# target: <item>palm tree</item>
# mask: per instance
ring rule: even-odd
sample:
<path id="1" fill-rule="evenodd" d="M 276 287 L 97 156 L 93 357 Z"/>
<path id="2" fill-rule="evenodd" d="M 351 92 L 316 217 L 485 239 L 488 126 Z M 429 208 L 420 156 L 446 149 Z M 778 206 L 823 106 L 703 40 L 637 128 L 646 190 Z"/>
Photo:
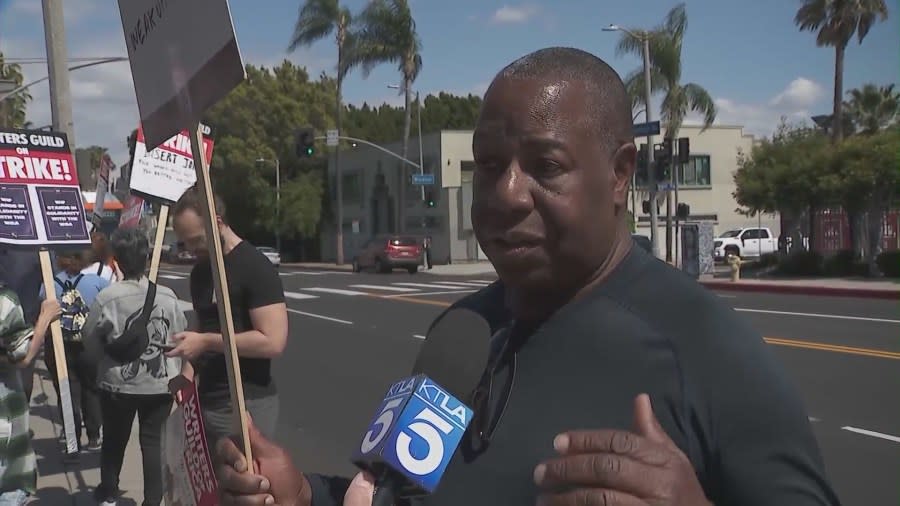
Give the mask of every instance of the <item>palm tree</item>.
<path id="1" fill-rule="evenodd" d="M 861 88 L 851 90 L 847 93 L 851 98 L 844 105 L 850 118 L 862 134 L 871 135 L 892 125 L 900 112 L 900 93 L 894 91 L 894 84 L 879 87 L 869 82 Z"/>
<path id="2" fill-rule="evenodd" d="M 288 50 L 292 52 L 302 46 L 308 46 L 334 33 L 338 52 L 336 98 L 336 128 L 341 132 L 342 104 L 342 83 L 350 69 L 346 58 L 348 46 L 351 45 L 349 30 L 352 18 L 349 10 L 341 6 L 338 0 L 306 0 L 300 10 Z M 340 153 L 339 146 L 335 146 L 335 169 L 336 175 L 335 184 L 337 204 L 336 263 L 340 265 L 344 262 L 343 246 L 342 174 L 340 164 Z"/>
<path id="3" fill-rule="evenodd" d="M 26 111 L 28 102 L 32 99 L 31 95 L 25 89 L 12 96 L 4 100 L 0 101 L 0 127 L 23 128 L 26 123 Z M 25 80 L 19 64 L 10 63 L 6 63 L 2 52 L 0 52 L 0 81 L 10 81 L 17 86 L 21 86 Z"/>
<path id="4" fill-rule="evenodd" d="M 661 120 L 665 127 L 665 138 L 673 140 L 677 137 L 684 120 L 690 110 L 703 116 L 703 129 L 708 128 L 716 119 L 717 109 L 710 93 L 700 85 L 695 83 L 682 84 L 682 46 L 687 23 L 685 4 L 681 3 L 670 10 L 662 24 L 650 30 L 631 29 L 623 33 L 616 50 L 619 55 L 630 54 L 642 57 L 644 39 L 649 39 L 651 70 L 651 93 L 664 93 L 661 109 Z M 625 84 L 634 106 L 650 107 L 644 95 L 644 73 L 642 67 L 626 75 Z M 666 259 L 671 260 L 672 250 L 671 205 L 668 204 L 666 236 Z"/>
<path id="5" fill-rule="evenodd" d="M 402 83 L 399 91 L 404 94 L 405 110 L 401 157 L 408 158 L 408 148 L 411 123 L 411 109 L 412 85 L 420 73 L 422 66 L 421 50 L 422 44 L 407 0 L 372 0 L 358 17 L 354 33 L 354 44 L 349 59 L 350 65 L 360 65 L 365 78 L 379 64 L 388 62 L 397 64 L 401 75 Z M 403 209 L 405 201 L 405 186 L 401 186 L 399 209 Z M 398 225 L 403 225 L 403 220 L 398 212 Z"/>
<path id="6" fill-rule="evenodd" d="M 829 46 L 835 48 L 835 63 L 832 134 L 834 143 L 839 143 L 843 138 L 843 76 L 845 51 L 851 39 L 856 35 L 860 44 L 876 21 L 883 21 L 887 19 L 888 13 L 885 0 L 804 0 L 795 17 L 794 21 L 801 31 L 817 32 L 816 44 L 820 47 Z"/>

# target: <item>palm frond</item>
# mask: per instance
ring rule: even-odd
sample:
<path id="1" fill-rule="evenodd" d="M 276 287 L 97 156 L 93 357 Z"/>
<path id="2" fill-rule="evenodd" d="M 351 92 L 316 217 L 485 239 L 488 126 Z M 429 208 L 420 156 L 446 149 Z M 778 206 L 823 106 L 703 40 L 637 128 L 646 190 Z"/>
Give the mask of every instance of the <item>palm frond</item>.
<path id="1" fill-rule="evenodd" d="M 289 53 L 295 51 L 298 47 L 307 46 L 327 36 L 335 30 L 339 22 L 341 11 L 338 0 L 307 0 L 300 9 L 298 17 L 288 48 Z"/>
<path id="2" fill-rule="evenodd" d="M 670 34 L 671 37 L 678 40 L 682 39 L 687 27 L 687 20 L 686 7 L 685 3 L 680 3 L 671 9 L 667 15 L 663 24 L 663 25 L 656 30 Z"/>
<path id="3" fill-rule="evenodd" d="M 639 68 L 630 72 L 623 81 L 627 92 L 632 102 L 632 109 L 639 107 L 646 107 L 645 92 L 645 81 L 643 68 Z M 668 88 L 667 81 L 660 73 L 658 69 L 651 67 L 651 95 L 664 91 Z"/>
<path id="4" fill-rule="evenodd" d="M 714 100 L 707 90 L 701 86 L 695 83 L 689 83 L 683 86 L 683 91 L 686 98 L 686 103 L 690 110 L 703 115 L 703 131 L 713 124 L 717 115 L 717 108 Z"/>

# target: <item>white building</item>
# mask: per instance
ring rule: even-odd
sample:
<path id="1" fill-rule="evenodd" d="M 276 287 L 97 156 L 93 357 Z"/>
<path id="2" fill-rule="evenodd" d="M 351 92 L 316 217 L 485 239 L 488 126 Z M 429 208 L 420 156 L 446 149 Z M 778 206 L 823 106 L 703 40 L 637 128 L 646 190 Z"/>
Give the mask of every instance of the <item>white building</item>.
<path id="1" fill-rule="evenodd" d="M 344 249 L 345 261 L 349 262 L 364 243 L 376 234 L 397 233 L 419 237 L 432 236 L 433 260 L 439 264 L 486 260 L 474 237 L 470 213 L 474 164 L 472 152 L 472 131 L 445 130 L 422 136 L 425 173 L 434 175 L 434 186 L 414 186 L 410 177 L 419 170 L 390 155 L 366 146 L 346 148 L 341 151 Z M 700 127 L 683 126 L 679 135 L 690 138 L 692 159 L 679 178 L 679 201 L 688 203 L 691 209 L 690 221 L 705 220 L 714 222 L 717 233 L 728 229 L 757 224 L 757 219 L 743 216 L 735 211 L 733 172 L 737 169 L 738 151 L 749 152 L 753 142 L 752 136 L 745 135 L 741 127 L 715 126 L 700 134 Z M 323 260 L 332 261 L 336 258 L 335 223 L 325 219 L 321 235 Z M 647 197 L 639 191 L 635 196 L 637 207 L 637 233 L 649 236 L 649 216 L 641 213 L 641 201 Z M 335 202 L 335 169 L 330 160 L 328 186 L 333 206 Z M 418 139 L 412 136 L 409 143 L 409 159 L 419 162 Z M 665 202 L 661 206 L 659 237 L 662 251 L 665 237 Z M 763 217 L 763 226 L 770 226 L 777 235 L 778 217 Z M 399 142 L 383 146 L 394 153 L 400 153 L 401 146 Z M 423 188 L 434 205 L 428 208 L 423 199 Z"/>

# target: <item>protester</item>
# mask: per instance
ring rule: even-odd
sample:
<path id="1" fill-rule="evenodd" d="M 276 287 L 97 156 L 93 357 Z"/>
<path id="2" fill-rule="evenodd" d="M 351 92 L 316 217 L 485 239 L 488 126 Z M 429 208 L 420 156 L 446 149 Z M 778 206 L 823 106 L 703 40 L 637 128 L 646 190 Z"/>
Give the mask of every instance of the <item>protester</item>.
<path id="1" fill-rule="evenodd" d="M 0 364 L 0 433 L 3 443 L 0 447 L 0 506 L 20 506 L 26 504 L 28 497 L 36 492 L 37 466 L 29 432 L 29 406 L 22 388 L 20 371 L 28 368 L 39 353 L 50 324 L 60 316 L 60 306 L 56 300 L 45 300 L 40 306 L 39 314 L 33 327 L 28 323 L 21 304 L 15 292 L 0 280 L 0 347 L 3 353 Z"/>
<path id="2" fill-rule="evenodd" d="M 185 316 L 178 306 L 178 298 L 169 287 L 157 286 L 153 300 L 147 300 L 149 281 L 145 275 L 150 245 L 145 234 L 135 229 L 118 229 L 111 238 L 111 248 L 125 279 L 106 288 L 97 296 L 83 330 L 86 346 L 101 357 L 97 374 L 105 432 L 101 452 L 101 482 L 95 493 L 96 499 L 104 506 L 115 505 L 119 492 L 119 477 L 136 412 L 139 422 L 139 438 L 143 461 L 144 506 L 159 506 L 163 496 L 162 482 L 161 439 L 164 424 L 172 408 L 173 400 L 168 388 L 168 382 L 181 372 L 181 359 L 165 357 L 164 349 L 173 334 L 183 331 L 188 326 Z M 148 341 L 138 346 L 138 359 L 125 362 L 106 348 L 111 344 L 121 340 L 126 329 L 138 320 L 146 304 L 150 303 L 146 326 Z"/>
<path id="3" fill-rule="evenodd" d="M 217 227 L 220 235 L 228 284 L 235 336 L 247 408 L 265 435 L 274 437 L 279 408 L 276 385 L 271 375 L 271 359 L 281 355 L 287 343 L 288 319 L 281 278 L 272 263 L 251 244 L 238 236 L 228 225 L 224 203 L 216 196 L 215 203 Z M 177 334 L 172 338 L 177 346 L 168 356 L 185 358 L 184 377 L 191 380 L 195 366 L 199 379 L 198 394 L 208 438 L 211 443 L 234 432 L 229 383 L 224 353 L 225 349 L 214 290 L 201 196 L 196 187 L 186 191 L 172 210 L 174 228 L 178 238 L 199 259 L 190 274 L 190 291 L 198 326 L 196 330 Z"/>
<path id="4" fill-rule="evenodd" d="M 495 350 L 481 385 L 468 400 L 476 417 L 434 495 L 420 501 L 427 506 L 520 504 L 567 505 L 736 505 L 803 506 L 839 504 L 828 480 L 805 412 L 796 392 L 758 334 L 714 294 L 634 245 L 625 221 L 628 188 L 636 163 L 630 101 L 620 77 L 604 62 L 589 53 L 569 48 L 547 48 L 528 55 L 503 68 L 487 90 L 473 138 L 474 172 L 473 228 L 501 280 L 453 305 L 479 311 L 493 326 Z M 222 439 L 217 450 L 224 504 L 263 504 L 267 498 L 278 504 L 339 504 L 348 480 L 297 473 L 286 454 L 254 431 L 255 475 L 231 440 Z"/>
<path id="5" fill-rule="evenodd" d="M 32 249 L 19 249 L 0 246 L 0 283 L 4 283 L 18 295 L 25 317 L 25 321 L 31 324 L 36 324 L 41 305 L 40 289 L 43 282 L 40 261 L 38 252 Z M 30 404 L 33 389 L 34 375 L 34 361 L 31 361 L 27 367 L 21 370 L 22 383 L 26 398 Z"/>
<path id="6" fill-rule="evenodd" d="M 82 330 L 87 319 L 90 308 L 100 291 L 110 285 L 108 281 L 93 273 L 86 274 L 82 272 L 91 253 L 84 251 L 59 251 L 56 255 L 59 272 L 54 276 L 55 292 L 62 308 L 62 314 L 60 319 L 72 401 L 76 439 L 81 448 L 82 420 L 88 437 L 87 450 L 94 451 L 101 449 L 101 431 L 102 417 L 96 382 L 96 358 L 87 353 L 84 346 Z M 44 359 L 59 399 L 59 387 L 53 341 L 49 340 L 45 349 Z M 45 287 L 41 286 L 40 298 L 45 298 Z"/>
<path id="7" fill-rule="evenodd" d="M 103 232 L 95 230 L 91 232 L 92 252 L 91 263 L 84 268 L 82 272 L 95 274 L 105 279 L 111 284 L 123 279 L 123 274 L 120 269 L 114 256 L 107 237 Z"/>

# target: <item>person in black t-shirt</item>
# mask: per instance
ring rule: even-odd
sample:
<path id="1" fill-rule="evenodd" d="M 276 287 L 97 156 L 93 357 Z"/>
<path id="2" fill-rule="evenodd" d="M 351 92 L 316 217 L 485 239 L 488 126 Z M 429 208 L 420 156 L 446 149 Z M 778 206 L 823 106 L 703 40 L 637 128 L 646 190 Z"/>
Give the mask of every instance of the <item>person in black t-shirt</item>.
<path id="1" fill-rule="evenodd" d="M 287 345 L 288 320 L 282 284 L 278 273 L 266 257 L 248 242 L 240 238 L 225 221 L 225 206 L 219 197 L 215 197 L 218 228 L 220 234 L 235 334 L 234 339 L 237 347 L 247 409 L 266 437 L 274 437 L 279 409 L 276 386 L 271 374 L 271 359 L 280 356 Z M 190 275 L 190 291 L 198 329 L 177 334 L 172 338 L 176 346 L 167 355 L 186 359 L 183 378 L 192 379 L 195 371 L 198 377 L 198 392 L 208 439 L 211 443 L 234 432 L 230 392 L 221 330 L 204 225 L 202 200 L 195 186 L 188 190 L 173 207 L 173 226 L 178 237 L 199 258 Z M 173 380 L 173 389 L 177 389 L 182 378 Z"/>
<path id="2" fill-rule="evenodd" d="M 480 385 L 466 401 L 476 413 L 435 494 L 408 502 L 425 506 L 549 505 L 670 506 L 834 506 L 840 504 L 828 481 L 806 413 L 786 375 L 757 333 L 717 296 L 662 261 L 635 247 L 626 223 L 626 200 L 636 161 L 630 102 L 624 83 L 610 66 L 591 54 L 573 48 L 548 48 L 529 54 L 507 66 L 495 78 L 486 93 L 473 138 L 474 160 L 472 222 L 478 240 L 501 280 L 453 305 L 479 312 L 493 328 L 492 355 Z M 325 506 L 347 503 L 348 479 L 299 473 L 286 453 L 255 431 L 251 435 L 256 468 L 247 465 L 233 441 L 221 440 L 216 450 L 223 504 L 286 504 Z"/>

